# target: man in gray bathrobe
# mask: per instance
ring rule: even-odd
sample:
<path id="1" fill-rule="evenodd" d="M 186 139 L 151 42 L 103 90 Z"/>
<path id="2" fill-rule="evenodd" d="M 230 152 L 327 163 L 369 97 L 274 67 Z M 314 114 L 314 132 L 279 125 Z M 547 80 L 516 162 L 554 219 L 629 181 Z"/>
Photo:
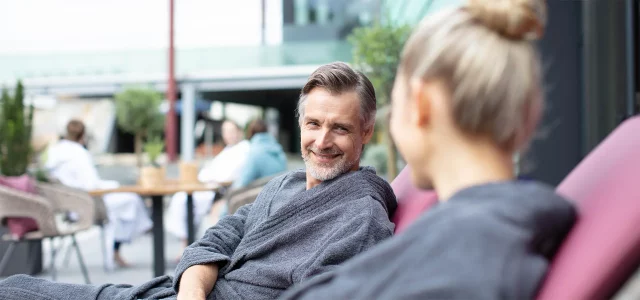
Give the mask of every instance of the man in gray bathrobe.
<path id="1" fill-rule="evenodd" d="M 376 175 L 374 169 L 358 166 L 364 146 L 372 137 L 376 106 L 375 92 L 371 83 L 362 73 L 355 71 L 343 63 L 333 63 L 321 67 L 313 73 L 302 90 L 298 106 L 299 119 L 301 130 L 301 150 L 307 171 L 296 171 L 280 176 L 267 184 L 254 203 L 241 207 L 236 214 L 221 219 L 218 224 L 207 230 L 204 237 L 187 248 L 177 268 L 175 277 L 165 276 L 156 278 L 140 286 L 106 284 L 98 286 L 56 283 L 23 275 L 13 276 L 0 282 L 0 299 L 275 299 L 289 287 L 316 275 L 324 273 L 392 235 L 394 226 L 389 220 L 396 207 L 395 195 L 388 183 Z"/>

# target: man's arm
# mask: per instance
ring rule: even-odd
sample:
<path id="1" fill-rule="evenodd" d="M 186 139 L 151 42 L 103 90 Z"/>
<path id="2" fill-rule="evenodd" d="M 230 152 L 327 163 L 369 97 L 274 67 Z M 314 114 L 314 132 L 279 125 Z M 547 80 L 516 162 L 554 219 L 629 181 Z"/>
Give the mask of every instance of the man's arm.
<path id="1" fill-rule="evenodd" d="M 219 268 L 229 262 L 233 253 L 240 242 L 244 235 L 244 226 L 247 216 L 250 211 L 252 204 L 249 204 L 242 207 L 233 215 L 224 217 L 214 226 L 208 229 L 203 237 L 185 249 L 184 253 L 176 269 L 176 275 L 174 281 L 174 288 L 180 297 L 191 295 L 209 294 L 213 288 L 217 279 Z"/>
<path id="2" fill-rule="evenodd" d="M 180 283 L 179 290 L 177 297 L 178 300 L 187 299 L 206 299 L 206 297 L 212 290 L 217 280 L 218 272 L 218 266 L 215 264 L 208 264 L 206 265 L 196 265 L 189 268 L 182 274 L 182 279 Z"/>

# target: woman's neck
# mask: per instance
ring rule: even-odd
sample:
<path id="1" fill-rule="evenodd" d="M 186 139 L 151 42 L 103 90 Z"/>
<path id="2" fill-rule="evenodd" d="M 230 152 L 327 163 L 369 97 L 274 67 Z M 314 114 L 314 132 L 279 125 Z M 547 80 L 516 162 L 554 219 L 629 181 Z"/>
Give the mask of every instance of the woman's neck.
<path id="1" fill-rule="evenodd" d="M 494 182 L 506 181 L 514 179 L 513 165 L 511 155 L 498 149 L 490 143 L 476 142 L 463 145 L 452 145 L 449 147 L 443 147 L 441 153 L 434 153 L 429 162 L 427 174 L 431 174 L 433 186 L 442 202 L 445 201 L 459 191 L 472 186 Z"/>

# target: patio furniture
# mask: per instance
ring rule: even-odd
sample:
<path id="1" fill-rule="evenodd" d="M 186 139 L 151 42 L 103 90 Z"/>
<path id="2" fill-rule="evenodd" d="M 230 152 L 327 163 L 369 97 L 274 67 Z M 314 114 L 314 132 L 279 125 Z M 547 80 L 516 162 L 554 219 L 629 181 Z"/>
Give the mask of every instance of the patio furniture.
<path id="1" fill-rule="evenodd" d="M 251 203 L 253 203 L 264 186 L 271 180 L 276 177 L 282 175 L 280 174 L 270 176 L 261 178 L 256 180 L 252 182 L 248 185 L 244 187 L 230 190 L 225 196 L 225 200 L 227 204 L 228 208 L 228 213 L 231 214 L 235 213 L 241 206 Z"/>
<path id="2" fill-rule="evenodd" d="M 103 260 L 103 267 L 106 272 L 112 271 L 113 267 L 110 262 L 111 256 L 107 254 L 106 241 L 106 235 L 105 228 L 109 221 L 108 219 L 107 210 L 102 197 L 92 197 L 94 201 L 94 220 L 93 224 L 100 227 L 101 241 L 102 245 L 101 245 Z M 71 251 L 73 250 L 73 243 L 67 249 L 63 261 L 63 266 L 68 266 L 71 255 Z M 81 190 L 68 188 L 70 192 L 81 193 L 87 194 L 87 192 Z M 68 217 L 67 221 L 72 222 L 76 222 L 77 220 Z"/>
<path id="3" fill-rule="evenodd" d="M 391 184 L 398 201 L 398 206 L 392 220 L 396 226 L 393 232 L 398 233 L 410 226 L 412 222 L 433 205 L 437 203 L 437 194 L 432 190 L 422 190 L 413 186 L 410 176 L 410 167 L 408 166 L 401 171 Z"/>
<path id="4" fill-rule="evenodd" d="M 229 185 L 229 183 L 212 184 L 194 183 L 184 183 L 174 180 L 167 180 L 164 184 L 156 186 L 143 186 L 139 185 L 123 186 L 114 189 L 94 190 L 88 193 L 93 196 L 101 196 L 105 194 L 112 193 L 126 192 L 135 193 L 143 197 L 149 197 L 152 201 L 152 206 L 153 236 L 154 242 L 153 253 L 154 257 L 153 272 L 154 277 L 165 275 L 166 267 L 164 249 L 164 235 L 163 212 L 164 208 L 163 201 L 164 196 L 174 194 L 180 192 L 184 192 L 188 195 L 186 203 L 187 209 L 187 221 L 188 243 L 192 244 L 195 238 L 195 229 L 192 221 L 194 217 L 193 201 L 192 194 L 197 191 L 217 191 Z"/>
<path id="5" fill-rule="evenodd" d="M 26 233 L 23 237 L 17 238 L 8 234 L 1 237 L 5 240 L 10 242 L 9 247 L 0 261 L 0 274 L 8 264 L 17 243 L 33 240 L 40 240 L 49 239 L 51 243 L 51 257 L 50 268 L 54 282 L 57 276 L 55 259 L 59 249 L 55 247 L 54 239 L 69 236 L 76 251 L 78 260 L 86 283 L 90 283 L 88 273 L 78 244 L 75 237 L 75 233 L 89 228 L 93 225 L 94 217 L 94 200 L 87 194 L 70 192 L 66 187 L 60 185 L 40 182 L 36 184 L 37 194 L 31 194 L 0 185 L 0 221 L 10 217 L 26 217 L 34 219 L 38 225 L 38 230 Z M 67 222 L 64 217 L 68 212 L 75 212 L 78 217 L 77 222 Z"/>
<path id="6" fill-rule="evenodd" d="M 557 193 L 574 200 L 579 209 L 579 219 L 556 255 L 537 299 L 611 299 L 640 266 L 640 232 L 637 227 L 640 216 L 640 117 L 634 117 L 624 122 L 593 150 L 557 187 Z"/>

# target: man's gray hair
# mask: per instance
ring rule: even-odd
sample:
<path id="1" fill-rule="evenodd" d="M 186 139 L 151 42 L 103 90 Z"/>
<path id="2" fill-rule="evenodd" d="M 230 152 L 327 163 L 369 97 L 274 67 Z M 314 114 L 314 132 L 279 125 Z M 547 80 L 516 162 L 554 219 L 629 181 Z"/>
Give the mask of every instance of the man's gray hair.
<path id="1" fill-rule="evenodd" d="M 367 130 L 372 128 L 375 122 L 376 108 L 376 99 L 374 87 L 368 78 L 363 73 L 353 69 L 345 63 L 341 62 L 334 62 L 320 67 L 312 73 L 301 92 L 297 108 L 297 115 L 300 123 L 302 123 L 307 95 L 315 88 L 323 88 L 333 95 L 338 95 L 347 92 L 355 91 L 359 98 L 361 110 L 360 113 L 363 130 Z"/>

